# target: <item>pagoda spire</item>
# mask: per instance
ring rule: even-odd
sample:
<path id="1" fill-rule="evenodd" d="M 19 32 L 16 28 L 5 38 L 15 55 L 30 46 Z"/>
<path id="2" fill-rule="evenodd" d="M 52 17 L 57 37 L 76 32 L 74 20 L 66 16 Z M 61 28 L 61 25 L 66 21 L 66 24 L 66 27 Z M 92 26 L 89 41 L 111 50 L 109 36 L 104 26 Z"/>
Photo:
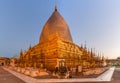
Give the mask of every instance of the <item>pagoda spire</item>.
<path id="1" fill-rule="evenodd" d="M 30 43 L 29 49 L 31 49 L 32 48 Z"/>
<path id="2" fill-rule="evenodd" d="M 81 44 L 81 48 L 83 49 L 83 44 Z"/>
<path id="3" fill-rule="evenodd" d="M 92 47 L 91 49 L 91 56 L 93 54 Z"/>
<path id="4" fill-rule="evenodd" d="M 56 5 L 55 6 L 55 11 L 58 11 L 58 9 Z"/>
<path id="5" fill-rule="evenodd" d="M 87 49 L 86 45 L 86 41 L 85 40 L 84 49 Z"/>
<path id="6" fill-rule="evenodd" d="M 20 54 L 21 56 L 23 53 L 23 52 L 21 47 Z"/>

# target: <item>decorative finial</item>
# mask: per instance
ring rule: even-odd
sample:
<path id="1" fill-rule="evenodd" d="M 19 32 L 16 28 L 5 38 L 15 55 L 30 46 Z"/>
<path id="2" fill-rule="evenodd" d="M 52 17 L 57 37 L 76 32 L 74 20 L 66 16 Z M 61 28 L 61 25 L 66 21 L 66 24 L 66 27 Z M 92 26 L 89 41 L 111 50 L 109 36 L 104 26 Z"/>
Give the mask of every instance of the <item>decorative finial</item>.
<path id="1" fill-rule="evenodd" d="M 55 7 L 55 11 L 57 11 L 58 10 L 56 5 Z"/>

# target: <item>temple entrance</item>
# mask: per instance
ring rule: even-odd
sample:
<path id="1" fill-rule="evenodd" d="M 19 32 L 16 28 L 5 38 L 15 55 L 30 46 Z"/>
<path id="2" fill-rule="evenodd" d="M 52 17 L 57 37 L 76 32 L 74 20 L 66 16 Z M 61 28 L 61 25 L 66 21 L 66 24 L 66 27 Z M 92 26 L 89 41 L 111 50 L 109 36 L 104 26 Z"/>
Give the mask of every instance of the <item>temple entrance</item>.
<path id="1" fill-rule="evenodd" d="M 65 59 L 58 59 L 57 62 L 57 64 L 54 71 L 55 76 L 57 76 L 59 78 L 68 78 L 69 76 L 68 71 L 66 65 Z"/>
<path id="2" fill-rule="evenodd" d="M 63 59 L 59 61 L 59 71 L 62 75 L 63 74 L 67 73 L 67 68 L 65 62 L 65 60 Z"/>

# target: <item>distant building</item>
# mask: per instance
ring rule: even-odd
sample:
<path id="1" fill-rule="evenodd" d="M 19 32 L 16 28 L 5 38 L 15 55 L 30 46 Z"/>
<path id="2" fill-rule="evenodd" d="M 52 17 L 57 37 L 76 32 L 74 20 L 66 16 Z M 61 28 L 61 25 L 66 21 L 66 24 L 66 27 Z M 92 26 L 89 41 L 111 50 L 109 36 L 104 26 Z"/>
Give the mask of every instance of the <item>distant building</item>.
<path id="1" fill-rule="evenodd" d="M 118 59 L 109 59 L 109 64 L 113 66 L 120 66 L 120 57 L 116 58 Z"/>
<path id="2" fill-rule="evenodd" d="M 0 57 L 0 66 L 4 66 L 9 65 L 9 58 L 4 57 Z"/>

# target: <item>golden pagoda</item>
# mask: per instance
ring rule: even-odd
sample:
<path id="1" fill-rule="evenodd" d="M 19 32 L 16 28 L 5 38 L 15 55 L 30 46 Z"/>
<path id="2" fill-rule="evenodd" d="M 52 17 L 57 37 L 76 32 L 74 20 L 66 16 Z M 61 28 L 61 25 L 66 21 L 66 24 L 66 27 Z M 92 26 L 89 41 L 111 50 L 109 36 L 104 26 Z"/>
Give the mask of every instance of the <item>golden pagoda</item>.
<path id="1" fill-rule="evenodd" d="M 24 67 L 32 67 L 45 68 L 49 70 L 54 70 L 57 65 L 59 64 L 59 60 L 64 60 L 67 67 L 72 68 L 70 67 L 75 67 L 79 65 L 80 65 L 81 58 L 82 52 L 79 46 L 73 43 L 69 28 L 66 22 L 62 16 L 60 14 L 56 7 L 54 11 L 44 26 L 40 36 L 40 39 L 38 44 L 32 47 L 30 46 L 28 50 L 23 53 L 22 51 L 21 51 L 17 66 Z"/>

